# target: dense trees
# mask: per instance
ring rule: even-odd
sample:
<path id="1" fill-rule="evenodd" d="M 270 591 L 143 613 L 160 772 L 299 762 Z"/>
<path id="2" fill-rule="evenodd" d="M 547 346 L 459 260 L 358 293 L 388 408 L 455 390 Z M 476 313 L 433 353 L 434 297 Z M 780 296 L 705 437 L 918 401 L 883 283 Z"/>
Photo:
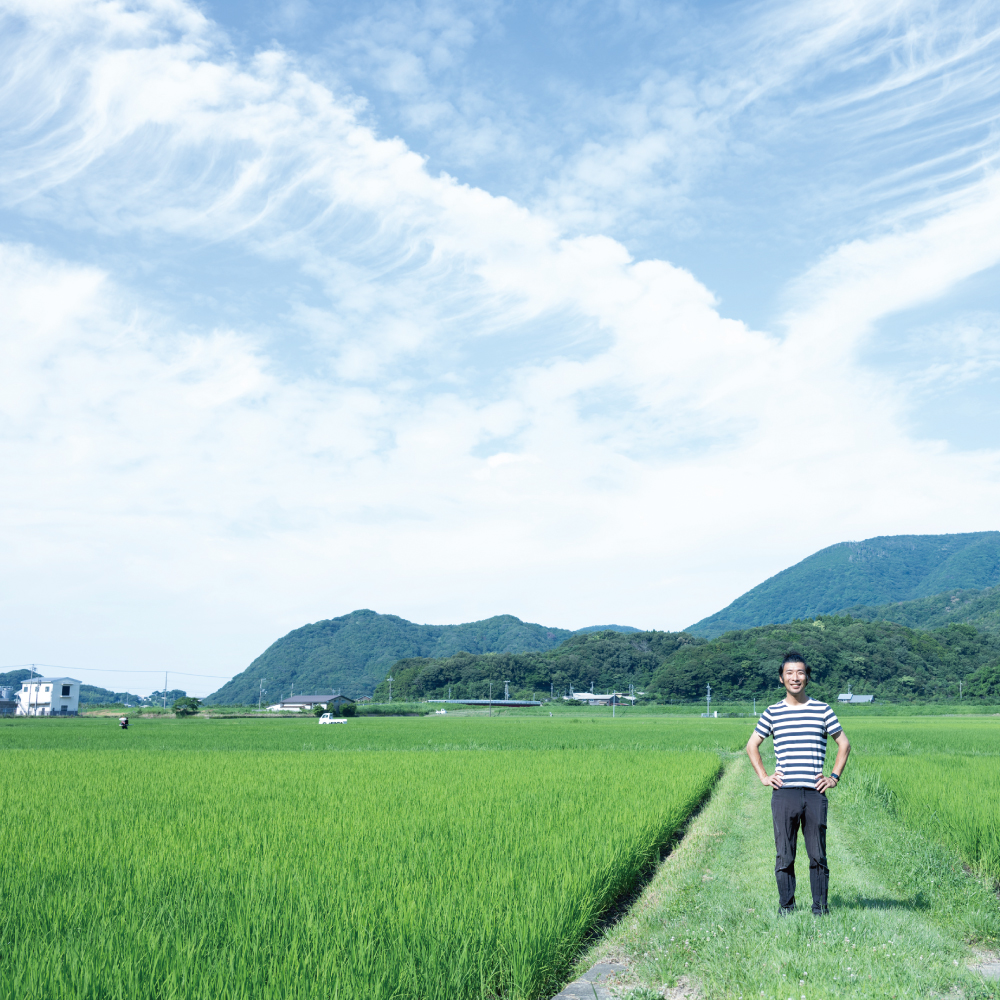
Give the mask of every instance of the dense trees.
<path id="1" fill-rule="evenodd" d="M 731 632 L 701 646 L 685 647 L 666 660 L 654 675 L 649 690 L 661 700 L 694 700 L 702 695 L 709 681 L 718 697 L 767 698 L 781 691 L 776 677 L 783 653 L 791 648 L 799 649 L 811 667 L 815 695 L 830 701 L 850 686 L 855 693 L 869 693 L 894 701 L 958 696 L 958 682 L 1000 657 L 1000 637 L 967 625 L 952 625 L 926 632 L 884 622 L 865 622 L 845 616 L 823 616 L 817 619 Z"/>
<path id="2" fill-rule="evenodd" d="M 644 686 L 665 658 L 685 644 L 703 644 L 704 640 L 683 633 L 598 631 L 574 635 L 556 648 L 543 653 L 497 654 L 474 655 L 463 651 L 447 658 L 413 658 L 402 660 L 392 667 L 393 696 L 405 700 L 448 697 L 449 686 L 454 698 L 486 698 L 492 680 L 494 697 L 502 696 L 504 682 L 509 682 L 512 695 L 530 698 L 533 693 L 546 696 L 553 692 L 558 696 L 566 694 L 571 686 L 578 690 L 606 691 L 613 687 L 626 690 L 629 684 Z M 387 700 L 388 684 L 384 681 L 376 688 L 375 700 Z"/>
<path id="3" fill-rule="evenodd" d="M 811 667 L 815 695 L 830 701 L 847 688 L 894 701 L 956 697 L 960 680 L 968 697 L 989 699 L 1000 695 L 1000 634 L 957 623 L 933 630 L 917 630 L 886 622 L 866 622 L 846 616 L 822 616 L 816 619 L 735 631 L 709 641 L 685 633 L 651 632 L 622 633 L 602 632 L 574 636 L 556 648 L 542 653 L 479 655 L 463 652 L 444 658 L 407 658 L 392 666 L 393 697 L 405 700 L 454 697 L 485 698 L 493 681 L 493 697 L 502 697 L 504 682 L 509 682 L 512 697 L 565 695 L 571 686 L 578 691 L 624 689 L 631 683 L 659 702 L 693 702 L 701 699 L 709 682 L 717 699 L 774 699 L 782 694 L 777 675 L 782 655 L 792 647 L 803 653 Z M 387 700 L 389 686 L 383 681 L 376 690 L 375 700 Z"/>

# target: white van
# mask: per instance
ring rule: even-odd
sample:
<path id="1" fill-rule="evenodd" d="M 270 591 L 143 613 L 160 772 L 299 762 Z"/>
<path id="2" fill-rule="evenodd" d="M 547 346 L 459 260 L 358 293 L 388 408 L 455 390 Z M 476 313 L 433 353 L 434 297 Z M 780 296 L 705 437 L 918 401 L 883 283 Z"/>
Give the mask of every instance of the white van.
<path id="1" fill-rule="evenodd" d="M 319 720 L 319 724 L 346 724 L 346 719 L 336 717 L 330 713 L 324 713 Z"/>

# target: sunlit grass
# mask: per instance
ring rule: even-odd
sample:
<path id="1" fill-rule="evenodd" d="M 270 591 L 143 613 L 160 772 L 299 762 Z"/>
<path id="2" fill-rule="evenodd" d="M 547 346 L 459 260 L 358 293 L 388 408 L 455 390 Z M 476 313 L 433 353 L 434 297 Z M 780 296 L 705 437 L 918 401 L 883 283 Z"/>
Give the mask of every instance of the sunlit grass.
<path id="1" fill-rule="evenodd" d="M 597 915 L 626 888 L 703 795 L 720 767 L 716 753 L 617 750 L 294 753 L 272 751 L 36 750 L 30 754 L 30 772 L 39 782 L 19 786 L 0 815 L 4 912 L 0 929 L 0 983 L 4 996 L 96 998 L 424 998 L 535 997 L 557 983 Z"/>

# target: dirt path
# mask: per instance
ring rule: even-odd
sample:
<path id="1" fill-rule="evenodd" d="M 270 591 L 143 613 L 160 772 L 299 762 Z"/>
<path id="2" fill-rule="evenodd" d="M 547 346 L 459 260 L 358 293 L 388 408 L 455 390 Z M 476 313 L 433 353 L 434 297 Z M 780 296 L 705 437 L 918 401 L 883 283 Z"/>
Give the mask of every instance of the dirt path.
<path id="1" fill-rule="evenodd" d="M 990 888 L 966 874 L 953 856 L 934 844 L 910 834 L 891 818 L 884 805 L 847 781 L 831 795 L 828 849 L 831 870 L 830 917 L 814 918 L 809 911 L 808 861 L 801 840 L 798 870 L 800 912 L 789 918 L 778 919 L 769 797 L 742 756 L 730 761 L 713 797 L 625 919 L 592 949 L 581 965 L 587 967 L 596 962 L 620 962 L 628 967 L 624 983 L 613 990 L 617 995 L 720 998 L 779 1000 L 953 996 L 988 998 L 1000 994 L 997 983 L 968 968 L 978 960 L 968 941 L 995 940 L 1000 936 L 1000 907 Z"/>

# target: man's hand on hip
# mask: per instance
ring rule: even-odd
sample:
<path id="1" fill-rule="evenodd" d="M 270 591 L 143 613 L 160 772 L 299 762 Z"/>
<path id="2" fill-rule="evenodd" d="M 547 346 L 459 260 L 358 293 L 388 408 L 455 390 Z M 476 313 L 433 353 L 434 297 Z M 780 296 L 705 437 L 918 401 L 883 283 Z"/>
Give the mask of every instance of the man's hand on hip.
<path id="1" fill-rule="evenodd" d="M 771 776 L 765 775 L 760 779 L 762 784 L 775 788 L 780 788 L 783 784 L 783 776 L 777 772 Z"/>
<path id="2" fill-rule="evenodd" d="M 823 794 L 830 788 L 835 788 L 837 784 L 837 779 L 820 774 L 816 776 L 815 786 L 816 790 Z"/>

